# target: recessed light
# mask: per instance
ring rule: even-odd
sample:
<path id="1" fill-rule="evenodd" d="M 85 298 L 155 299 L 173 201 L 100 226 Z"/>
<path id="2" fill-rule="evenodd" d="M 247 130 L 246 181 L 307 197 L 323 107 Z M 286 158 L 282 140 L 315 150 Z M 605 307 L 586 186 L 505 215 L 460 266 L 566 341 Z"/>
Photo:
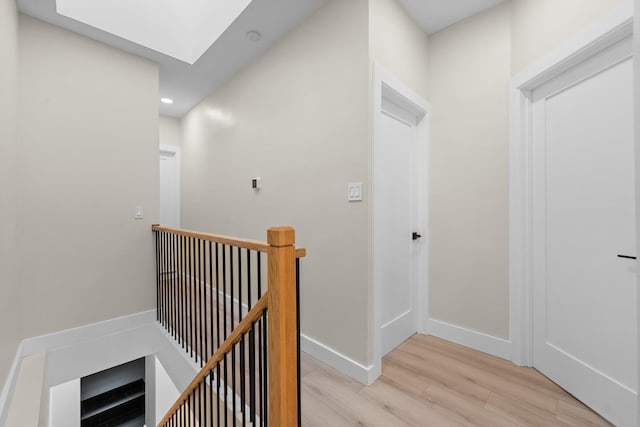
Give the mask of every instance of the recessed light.
<path id="1" fill-rule="evenodd" d="M 246 32 L 246 37 L 252 42 L 259 42 L 262 36 L 258 31 L 253 30 Z"/>
<path id="2" fill-rule="evenodd" d="M 161 102 L 165 104 L 172 104 L 173 102 L 173 100 L 169 98 L 161 98 Z"/>

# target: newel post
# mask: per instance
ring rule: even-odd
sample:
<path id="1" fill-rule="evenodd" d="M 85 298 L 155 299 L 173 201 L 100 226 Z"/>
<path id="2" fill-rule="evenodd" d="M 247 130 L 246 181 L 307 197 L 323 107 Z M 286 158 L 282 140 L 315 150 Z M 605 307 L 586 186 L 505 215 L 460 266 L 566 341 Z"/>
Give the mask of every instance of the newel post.
<path id="1" fill-rule="evenodd" d="M 269 425 L 276 427 L 294 427 L 298 424 L 297 379 L 297 336 L 296 313 L 295 243 L 295 229 L 288 227 L 274 227 L 267 230 L 267 242 L 270 246 L 268 254 L 268 347 Z"/>

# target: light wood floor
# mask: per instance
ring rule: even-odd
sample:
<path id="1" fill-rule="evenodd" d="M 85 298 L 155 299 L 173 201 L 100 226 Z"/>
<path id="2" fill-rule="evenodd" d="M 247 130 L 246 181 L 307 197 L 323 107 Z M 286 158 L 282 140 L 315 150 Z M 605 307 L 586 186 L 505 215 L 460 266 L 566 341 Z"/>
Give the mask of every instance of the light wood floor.
<path id="1" fill-rule="evenodd" d="M 383 360 L 382 375 L 373 385 L 365 387 L 303 353 L 302 358 L 302 407 L 303 427 L 374 426 L 491 426 L 610 426 L 607 422 L 534 369 L 518 367 L 507 361 L 432 337 L 415 335 Z"/>

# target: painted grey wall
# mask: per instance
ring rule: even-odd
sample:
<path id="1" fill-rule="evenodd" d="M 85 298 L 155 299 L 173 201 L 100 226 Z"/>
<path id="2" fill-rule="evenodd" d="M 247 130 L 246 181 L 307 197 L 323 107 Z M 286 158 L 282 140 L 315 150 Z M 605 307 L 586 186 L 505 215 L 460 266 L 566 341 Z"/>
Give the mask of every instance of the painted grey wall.
<path id="1" fill-rule="evenodd" d="M 297 246 L 308 248 L 308 257 L 302 261 L 301 315 L 303 333 L 363 364 L 368 362 L 369 290 L 369 195 L 365 193 L 363 202 L 347 203 L 346 191 L 348 182 L 362 182 L 366 189 L 369 173 L 369 75 L 367 0 L 332 0 L 281 40 L 264 55 L 209 96 L 182 119 L 182 225 L 186 228 L 265 240 L 267 227 L 277 225 L 290 225 L 297 229 Z M 263 188 L 259 193 L 250 189 L 250 179 L 258 176 L 262 178 Z"/>
<path id="2" fill-rule="evenodd" d="M 414 91 L 426 99 L 428 95 L 428 37 L 418 25 L 399 4 L 396 0 L 369 0 L 369 30 L 371 59 Z"/>
<path id="3" fill-rule="evenodd" d="M 439 320 L 502 338 L 509 338 L 508 249 L 508 86 L 510 77 L 554 49 L 621 4 L 625 0 L 513 0 L 460 22 L 429 37 L 429 99 L 433 109 L 430 173 L 430 288 L 430 302 L 431 316 Z"/>
<path id="4" fill-rule="evenodd" d="M 510 77 L 511 25 L 511 4 L 507 2 L 429 36 L 429 100 L 432 106 L 429 186 L 430 228 L 429 232 L 430 272 L 430 316 L 435 319 L 503 338 L 509 337 L 508 258 L 508 101 L 507 83 Z"/>
<path id="5" fill-rule="evenodd" d="M 26 16 L 19 15 L 19 82 L 18 121 L 20 144 L 20 207 L 21 229 L 20 276 L 19 317 L 1 326 L 3 333 L 20 323 L 22 337 L 30 337 L 151 309 L 155 306 L 154 250 L 151 226 L 158 219 L 158 70 L 155 64 Z M 135 206 L 145 207 L 145 219 L 134 220 Z"/>
<path id="6" fill-rule="evenodd" d="M 18 320 L 18 261 L 19 245 L 18 184 L 19 180 L 18 167 L 17 108 L 17 56 L 18 34 L 18 16 L 15 2 L 10 0 L 0 2 L 0 65 L 0 118 L 0 181 L 2 185 L 0 189 L 0 272 L 0 326 L 1 333 L 2 347 L 0 354 L 0 388 L 4 384 L 16 353 L 17 347 L 20 337 L 20 324 Z"/>
<path id="7" fill-rule="evenodd" d="M 181 146 L 181 124 L 180 120 L 172 117 L 166 116 L 159 116 L 159 141 L 160 145 L 164 145 Z"/>
<path id="8" fill-rule="evenodd" d="M 512 29 L 513 39 L 512 62 L 512 72 L 515 74 L 531 63 L 558 47 L 562 43 L 568 40 L 580 31 L 627 0 L 513 0 L 513 12 Z"/>

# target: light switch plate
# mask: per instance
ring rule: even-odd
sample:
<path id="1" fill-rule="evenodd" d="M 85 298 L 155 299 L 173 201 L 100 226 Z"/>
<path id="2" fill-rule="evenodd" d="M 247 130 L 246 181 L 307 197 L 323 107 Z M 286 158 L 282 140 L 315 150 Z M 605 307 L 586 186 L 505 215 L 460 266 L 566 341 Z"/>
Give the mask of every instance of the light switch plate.
<path id="1" fill-rule="evenodd" d="M 362 184 L 361 182 L 358 182 L 354 183 L 349 183 L 348 185 L 347 200 L 350 202 L 362 201 L 363 200 L 362 191 Z"/>
<path id="2" fill-rule="evenodd" d="M 262 181 L 260 177 L 255 177 L 257 178 L 252 178 L 251 183 L 251 188 L 254 190 L 258 191 L 262 189 Z"/>

